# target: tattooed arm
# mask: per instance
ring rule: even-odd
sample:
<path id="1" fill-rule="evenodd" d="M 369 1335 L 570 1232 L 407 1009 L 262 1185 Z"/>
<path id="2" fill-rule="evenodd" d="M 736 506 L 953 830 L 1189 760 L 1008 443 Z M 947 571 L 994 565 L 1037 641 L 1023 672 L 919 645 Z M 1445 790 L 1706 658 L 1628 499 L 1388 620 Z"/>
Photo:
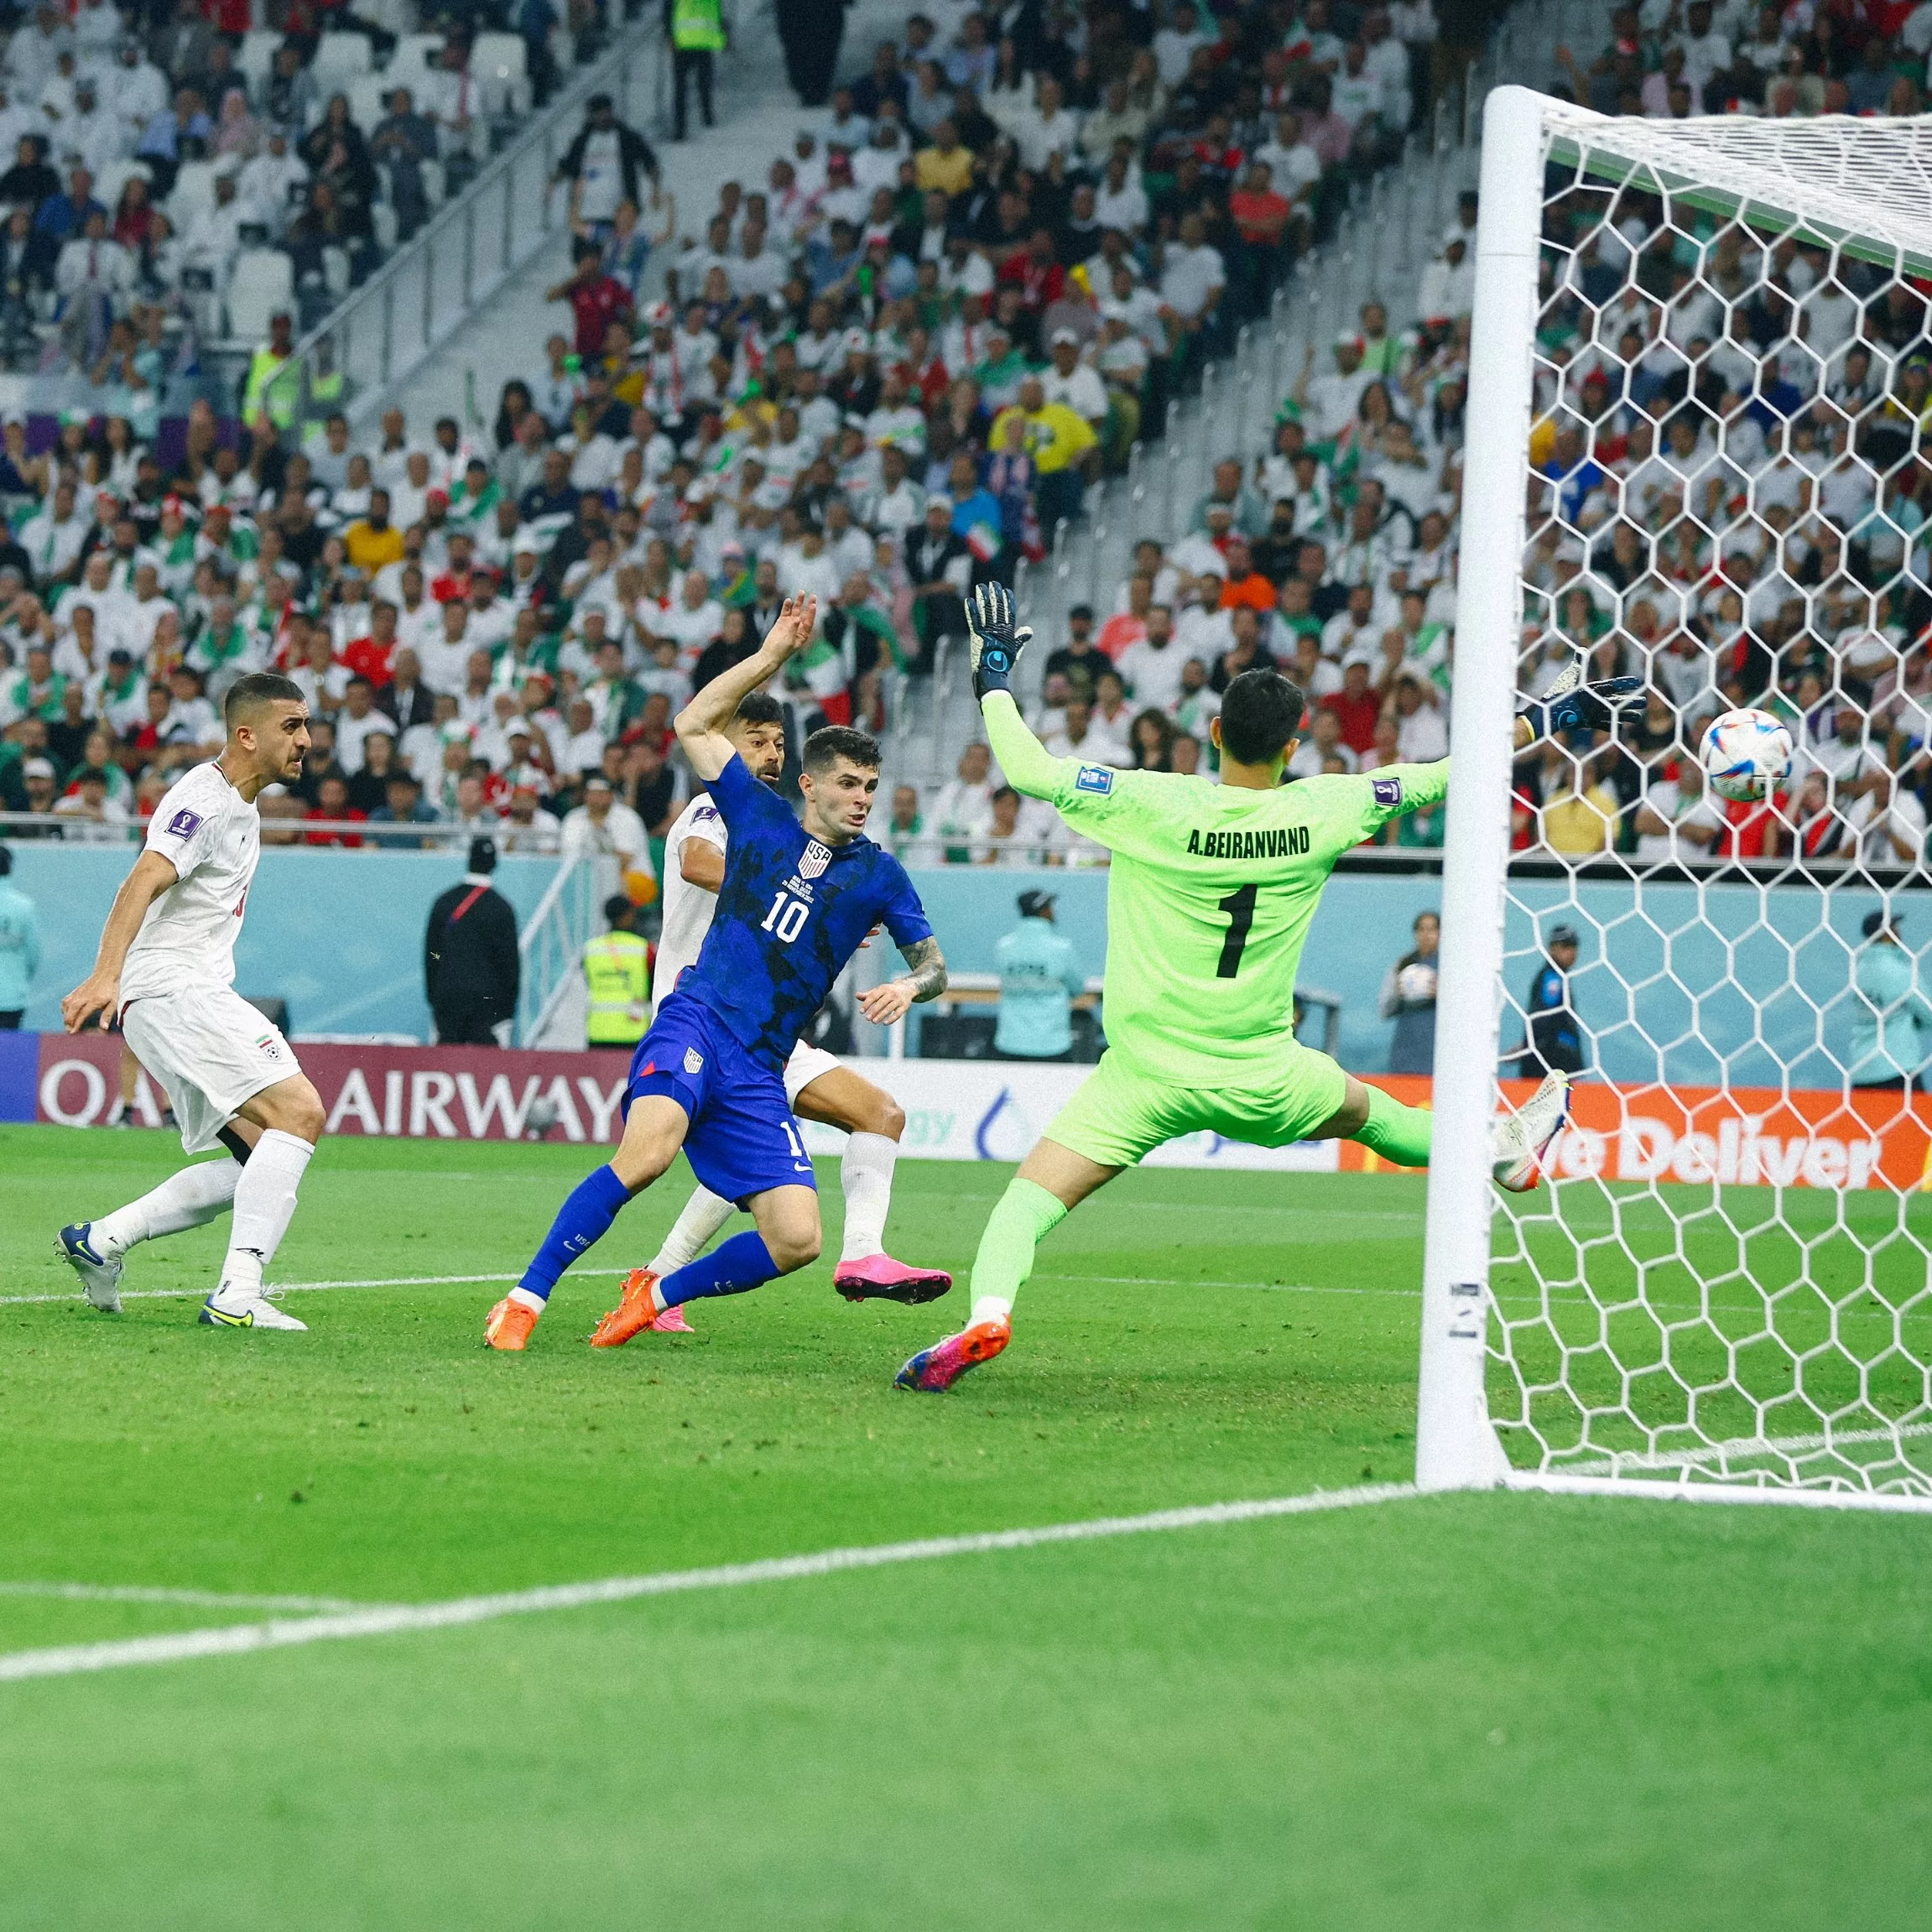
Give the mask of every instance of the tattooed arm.
<path id="1" fill-rule="evenodd" d="M 858 1003 L 862 1016 L 877 1025 L 890 1025 L 904 1016 L 912 1003 L 930 1001 L 944 992 L 948 984 L 946 966 L 937 939 L 929 936 L 904 949 L 904 955 L 909 971 L 904 976 L 871 988 L 860 995 Z"/>

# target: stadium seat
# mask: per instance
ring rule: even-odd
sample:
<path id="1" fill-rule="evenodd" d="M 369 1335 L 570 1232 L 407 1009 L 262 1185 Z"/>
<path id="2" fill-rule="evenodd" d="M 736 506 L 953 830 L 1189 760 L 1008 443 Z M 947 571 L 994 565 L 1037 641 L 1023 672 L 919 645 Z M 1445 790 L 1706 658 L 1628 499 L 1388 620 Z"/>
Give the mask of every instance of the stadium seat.
<path id="1" fill-rule="evenodd" d="M 280 250 L 260 248 L 243 250 L 237 259 L 226 297 L 229 335 L 243 342 L 258 343 L 268 339 L 270 318 L 277 310 L 293 309 L 293 269 L 290 258 Z"/>
<path id="2" fill-rule="evenodd" d="M 258 94 L 272 72 L 275 52 L 282 43 L 283 36 L 272 29 L 250 30 L 244 37 L 237 57 L 237 65 L 247 81 L 252 94 Z"/>
<path id="3" fill-rule="evenodd" d="M 378 244 L 386 255 L 393 252 L 398 242 L 399 222 L 396 209 L 389 200 L 372 205 L 370 212 Z"/>
<path id="4" fill-rule="evenodd" d="M 419 164 L 426 200 L 432 209 L 440 207 L 446 198 L 446 183 L 443 164 L 439 161 L 425 160 Z"/>
<path id="5" fill-rule="evenodd" d="M 104 164 L 95 183 L 93 196 L 111 211 L 117 209 L 122 194 L 128 180 L 136 175 L 140 175 L 152 182 L 152 172 L 144 162 L 130 159 L 118 159 Z"/>
<path id="6" fill-rule="evenodd" d="M 520 35 L 487 32 L 478 36 L 471 49 L 471 71 L 482 87 L 491 112 L 521 116 L 529 111 L 531 96 L 527 69 L 527 47 Z"/>
<path id="7" fill-rule="evenodd" d="M 445 37 L 440 34 L 418 32 L 400 35 L 385 72 L 393 85 L 419 86 L 422 77 L 440 60 Z"/>
<path id="8" fill-rule="evenodd" d="M 348 97 L 352 117 L 367 137 L 388 112 L 388 96 L 396 86 L 407 84 L 386 75 L 367 74 L 357 76 L 349 81 L 345 90 Z"/>
<path id="9" fill-rule="evenodd" d="M 185 229 L 198 208 L 211 204 L 214 198 L 213 180 L 215 164 L 206 160 L 191 160 L 182 163 L 165 206 L 170 219 L 178 232 Z"/>
<path id="10" fill-rule="evenodd" d="M 355 77 L 372 72 L 372 64 L 370 41 L 363 34 L 346 33 L 325 33 L 320 37 L 311 70 L 319 90 L 325 93 L 344 89 Z"/>

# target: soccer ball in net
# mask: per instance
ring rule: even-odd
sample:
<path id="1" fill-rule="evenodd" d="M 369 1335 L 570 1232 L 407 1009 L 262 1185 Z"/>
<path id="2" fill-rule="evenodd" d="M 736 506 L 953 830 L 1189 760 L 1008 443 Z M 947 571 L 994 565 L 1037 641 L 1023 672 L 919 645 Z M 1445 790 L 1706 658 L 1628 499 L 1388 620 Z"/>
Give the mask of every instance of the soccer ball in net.
<path id="1" fill-rule="evenodd" d="M 1776 717 L 1760 709 L 1745 708 L 1727 711 L 1713 721 L 1704 734 L 1698 754 L 1712 789 L 1729 801 L 1755 802 L 1771 796 L 1782 787 L 1793 759 L 1793 744 L 1789 731 Z"/>

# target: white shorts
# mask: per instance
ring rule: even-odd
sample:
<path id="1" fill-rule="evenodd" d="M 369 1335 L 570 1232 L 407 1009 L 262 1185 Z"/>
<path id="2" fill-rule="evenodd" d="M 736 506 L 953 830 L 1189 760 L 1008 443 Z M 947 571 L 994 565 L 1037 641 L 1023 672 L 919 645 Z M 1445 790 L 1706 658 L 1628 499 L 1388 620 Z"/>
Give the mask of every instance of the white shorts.
<path id="1" fill-rule="evenodd" d="M 784 1081 L 788 1103 L 795 1110 L 798 1096 L 804 1088 L 826 1073 L 838 1069 L 841 1064 L 836 1056 L 820 1049 L 800 1043 L 794 1047 L 784 1070 Z"/>
<path id="2" fill-rule="evenodd" d="M 221 1132 L 253 1096 L 301 1072 L 296 1058 L 280 1030 L 230 988 L 200 987 L 170 994 L 138 996 L 122 1009 L 122 1031 L 128 1044 L 148 1074 L 161 1083 L 180 1124 L 183 1147 L 190 1154 L 216 1147 Z"/>

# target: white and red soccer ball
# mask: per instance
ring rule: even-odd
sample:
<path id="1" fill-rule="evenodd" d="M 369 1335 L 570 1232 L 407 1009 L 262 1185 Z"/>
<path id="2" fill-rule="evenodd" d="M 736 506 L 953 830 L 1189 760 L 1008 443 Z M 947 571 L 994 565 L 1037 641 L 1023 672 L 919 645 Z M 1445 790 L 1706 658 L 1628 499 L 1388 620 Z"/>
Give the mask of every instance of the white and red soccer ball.
<path id="1" fill-rule="evenodd" d="M 1719 796 L 1736 802 L 1756 802 L 1771 797 L 1783 787 L 1792 762 L 1794 747 L 1789 730 L 1778 718 L 1761 709 L 1745 708 L 1729 711 L 1714 720 L 1703 736 L 1698 757 L 1711 788 Z"/>

